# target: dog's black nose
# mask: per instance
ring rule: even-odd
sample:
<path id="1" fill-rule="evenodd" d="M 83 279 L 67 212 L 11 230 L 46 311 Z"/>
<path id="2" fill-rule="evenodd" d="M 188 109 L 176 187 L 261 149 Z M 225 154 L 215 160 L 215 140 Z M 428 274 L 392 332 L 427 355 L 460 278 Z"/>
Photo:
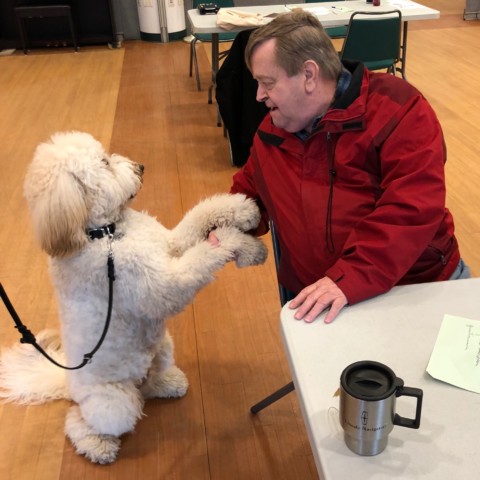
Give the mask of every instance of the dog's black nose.
<path id="1" fill-rule="evenodd" d="M 138 167 L 142 173 L 144 172 L 145 168 L 143 164 L 138 164 Z"/>

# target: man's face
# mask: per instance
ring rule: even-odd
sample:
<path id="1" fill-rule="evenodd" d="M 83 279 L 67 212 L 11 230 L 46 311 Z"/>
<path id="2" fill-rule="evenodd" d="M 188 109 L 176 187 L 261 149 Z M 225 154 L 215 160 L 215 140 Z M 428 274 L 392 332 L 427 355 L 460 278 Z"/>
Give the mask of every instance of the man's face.
<path id="1" fill-rule="evenodd" d="M 262 43 L 255 48 L 251 58 L 251 66 L 253 77 L 258 81 L 258 86 L 256 100 L 265 103 L 270 110 L 271 117 L 274 125 L 289 132 L 296 132 L 305 128 L 309 129 L 314 118 L 327 109 L 333 96 L 330 87 L 322 94 L 319 90 L 321 79 L 312 77 L 306 69 L 293 76 L 288 77 L 286 72 L 275 63 L 275 40 L 271 39 Z"/>

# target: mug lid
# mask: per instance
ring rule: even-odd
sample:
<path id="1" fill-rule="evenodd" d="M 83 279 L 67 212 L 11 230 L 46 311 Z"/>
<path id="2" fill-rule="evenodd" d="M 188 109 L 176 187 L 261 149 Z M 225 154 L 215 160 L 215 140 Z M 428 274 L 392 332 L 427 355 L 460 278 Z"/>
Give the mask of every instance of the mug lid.
<path id="1" fill-rule="evenodd" d="M 341 379 L 341 386 L 351 396 L 364 400 L 381 400 L 388 397 L 394 393 L 397 387 L 397 378 L 393 371 L 386 365 L 372 361 L 360 361 L 350 365 L 342 372 Z"/>

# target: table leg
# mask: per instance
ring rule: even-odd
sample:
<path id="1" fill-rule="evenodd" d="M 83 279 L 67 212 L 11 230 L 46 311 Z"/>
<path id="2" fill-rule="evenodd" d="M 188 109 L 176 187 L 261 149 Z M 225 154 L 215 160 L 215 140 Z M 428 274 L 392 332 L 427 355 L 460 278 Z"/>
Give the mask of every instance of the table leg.
<path id="1" fill-rule="evenodd" d="M 212 102 L 212 95 L 216 80 L 216 75 L 218 71 L 219 67 L 219 33 L 212 33 L 212 47 L 211 51 L 212 59 L 212 78 L 211 85 L 209 88 L 208 99 L 208 103 L 211 104 Z"/>

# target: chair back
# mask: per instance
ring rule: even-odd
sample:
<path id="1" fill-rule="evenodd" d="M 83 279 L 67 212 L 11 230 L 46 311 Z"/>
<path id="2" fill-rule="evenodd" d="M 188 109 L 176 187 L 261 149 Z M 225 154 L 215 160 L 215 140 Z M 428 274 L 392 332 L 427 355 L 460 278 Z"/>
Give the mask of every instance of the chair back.
<path id="1" fill-rule="evenodd" d="M 361 61 L 369 70 L 375 70 L 387 68 L 395 75 L 395 64 L 399 61 L 401 44 L 401 32 L 402 18 L 400 10 L 394 10 L 383 12 L 357 12 L 353 13 L 350 20 L 346 37 L 342 50 L 340 54 L 342 60 L 354 60 Z"/>

